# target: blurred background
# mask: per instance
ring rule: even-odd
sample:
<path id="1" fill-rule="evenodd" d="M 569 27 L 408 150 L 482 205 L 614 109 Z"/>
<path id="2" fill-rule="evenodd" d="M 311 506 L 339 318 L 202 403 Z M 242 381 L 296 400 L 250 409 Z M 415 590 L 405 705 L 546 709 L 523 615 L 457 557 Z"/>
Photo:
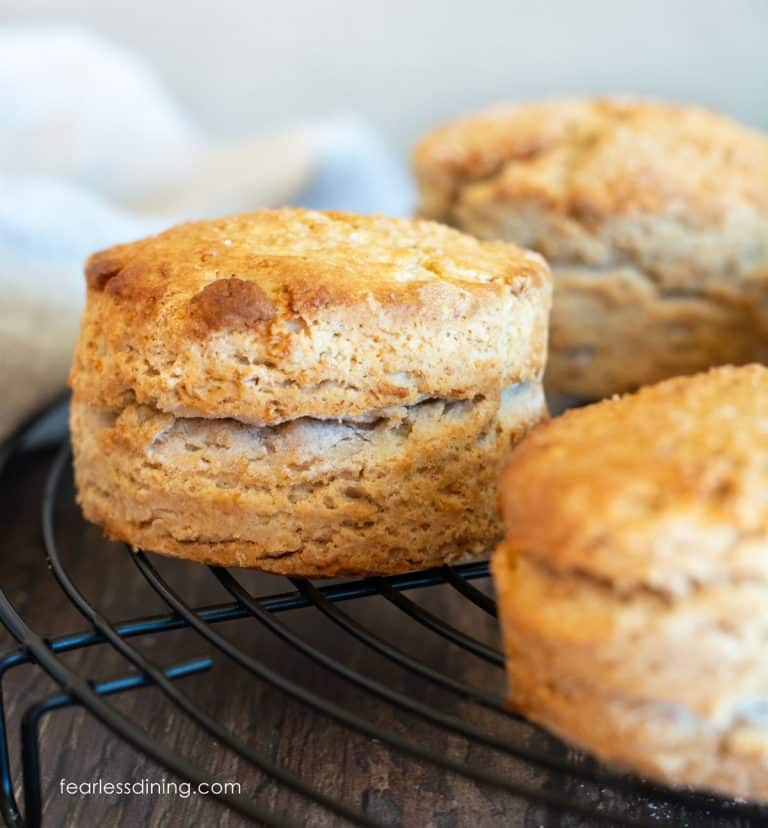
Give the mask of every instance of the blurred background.
<path id="1" fill-rule="evenodd" d="M 618 0 L 463 0 L 389 0 L 380 3 L 363 0 L 133 0 L 0 0 L 5 21 L 76 21 L 147 58 L 183 106 L 204 127 L 222 136 L 236 136 L 331 113 L 352 113 L 363 116 L 401 153 L 430 124 L 499 99 L 521 99 L 552 94 L 620 91 L 651 94 L 713 106 L 757 126 L 768 127 L 768 3 L 761 0 L 646 0 L 637 3 Z"/>
<path id="2" fill-rule="evenodd" d="M 289 204 L 410 216 L 415 199 L 406 164 L 411 143 L 433 125 L 496 101 L 573 94 L 618 93 L 658 96 L 713 107 L 758 128 L 768 128 L 768 3 L 763 0 L 579 0 L 464 0 L 390 0 L 381 3 L 362 0 L 132 0 L 0 0 L 0 296 L 0 388 L 0 437 L 64 386 L 83 300 L 82 262 L 91 251 L 158 231 L 179 221 Z"/>

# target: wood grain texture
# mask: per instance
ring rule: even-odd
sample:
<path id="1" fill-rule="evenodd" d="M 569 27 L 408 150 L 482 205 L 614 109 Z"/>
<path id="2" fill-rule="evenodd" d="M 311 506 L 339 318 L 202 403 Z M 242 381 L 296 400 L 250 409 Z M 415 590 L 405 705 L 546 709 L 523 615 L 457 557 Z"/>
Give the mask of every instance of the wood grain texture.
<path id="1" fill-rule="evenodd" d="M 133 640 L 143 653 L 164 667 L 199 655 L 213 656 L 212 671 L 177 683 L 196 703 L 253 748 L 332 797 L 339 797 L 385 824 L 435 828 L 588 825 L 590 821 L 567 818 L 413 760 L 338 725 L 260 681 L 213 650 L 193 632 L 185 630 Z M 172 779 L 166 771 L 137 753 L 84 712 L 74 707 L 45 717 L 41 730 L 44 809 L 46 826 L 216 826 L 234 828 L 248 823 L 208 798 L 161 796 L 68 796 L 60 794 L 59 781 Z M 626 814 L 657 813 L 660 824 L 745 827 L 746 822 L 705 819 L 696 822 L 680 811 L 625 802 L 619 795 L 552 775 L 438 730 L 395 709 L 315 665 L 251 619 L 222 623 L 216 628 L 244 650 L 309 689 L 384 728 L 466 764 L 482 767 L 601 806 L 626 807 Z M 8 595 L 36 631 L 52 635 L 87 627 L 47 571 L 40 535 L 40 496 L 51 453 L 36 453 L 15 461 L 0 483 L 0 518 L 3 528 L 0 576 Z M 112 698 L 111 703 L 156 738 L 202 768 L 211 780 L 240 781 L 244 794 L 298 826 L 320 828 L 344 824 L 339 818 L 287 791 L 206 736 L 155 689 L 143 689 Z M 166 611 L 121 547 L 104 541 L 97 529 L 83 523 L 73 502 L 68 480 L 58 517 L 62 556 L 79 589 L 112 620 Z M 308 609 L 283 614 L 281 618 L 303 637 L 347 665 L 433 707 L 528 744 L 562 750 L 537 730 L 476 707 L 392 665 Z M 504 673 L 429 633 L 380 598 L 344 604 L 344 609 L 371 629 L 427 663 L 483 690 L 502 693 Z M 494 621 L 445 586 L 410 594 L 421 604 L 488 643 L 498 643 Z M 12 670 L 4 682 L 18 780 L 18 727 L 22 711 L 54 690 L 53 684 L 33 665 Z M 206 568 L 176 561 L 152 560 L 186 600 L 199 605 L 228 599 Z M 63 656 L 67 664 L 97 680 L 133 672 L 127 662 L 107 645 Z M 290 584 L 278 577 L 244 573 L 240 578 L 256 596 L 288 590 Z M 2 645 L 11 646 L 10 637 L 2 631 Z"/>

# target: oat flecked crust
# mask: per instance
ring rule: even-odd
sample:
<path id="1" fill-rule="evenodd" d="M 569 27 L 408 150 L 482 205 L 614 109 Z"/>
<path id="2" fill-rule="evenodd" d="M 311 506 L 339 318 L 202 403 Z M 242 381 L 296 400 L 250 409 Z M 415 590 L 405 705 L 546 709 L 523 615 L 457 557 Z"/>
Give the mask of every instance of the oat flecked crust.
<path id="1" fill-rule="evenodd" d="M 768 660 L 764 657 L 768 618 L 768 368 L 752 365 L 666 381 L 636 393 L 570 412 L 534 430 L 512 455 L 499 492 L 507 534 L 494 555 L 493 568 L 507 660 L 511 704 L 535 721 L 618 766 L 674 786 L 689 786 L 757 800 L 768 800 Z"/>
<path id="2" fill-rule="evenodd" d="M 542 384 L 551 288 L 548 268 L 541 257 L 504 243 L 484 243 L 434 223 L 288 209 L 191 224 L 92 256 L 87 265 L 88 299 L 73 369 L 71 423 L 78 499 L 86 517 L 134 547 L 205 562 L 307 576 L 335 576 L 394 573 L 489 553 L 501 535 L 494 499 L 499 471 L 513 444 L 546 415 Z"/>
<path id="3" fill-rule="evenodd" d="M 768 139 L 723 116 L 701 109 L 660 102 L 593 98 L 500 106 L 434 130 L 415 147 L 412 161 L 421 193 L 420 214 L 456 226 L 483 239 L 504 239 L 540 251 L 551 263 L 556 286 L 546 384 L 555 391 L 587 398 L 605 397 L 679 374 L 693 373 L 718 364 L 766 361 L 768 351 Z"/>

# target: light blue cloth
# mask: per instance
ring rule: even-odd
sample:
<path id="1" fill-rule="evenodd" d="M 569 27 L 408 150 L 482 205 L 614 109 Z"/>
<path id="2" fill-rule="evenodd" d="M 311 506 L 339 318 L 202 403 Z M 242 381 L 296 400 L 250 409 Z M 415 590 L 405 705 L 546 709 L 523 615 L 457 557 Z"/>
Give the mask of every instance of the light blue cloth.
<path id="1" fill-rule="evenodd" d="M 362 121 L 350 120 L 343 129 L 338 129 L 325 144 L 316 169 L 307 187 L 296 200 L 299 205 L 314 209 L 336 209 L 362 213 L 380 213 L 386 215 L 407 217 L 413 214 L 415 199 L 405 160 L 394 157 L 378 135 Z"/>

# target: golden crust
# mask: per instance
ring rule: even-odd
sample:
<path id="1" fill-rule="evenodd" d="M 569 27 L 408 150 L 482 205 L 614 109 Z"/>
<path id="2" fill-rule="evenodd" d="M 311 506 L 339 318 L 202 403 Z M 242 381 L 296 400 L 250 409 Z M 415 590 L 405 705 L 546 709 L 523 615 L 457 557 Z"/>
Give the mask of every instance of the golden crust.
<path id="1" fill-rule="evenodd" d="M 500 497 L 507 530 L 507 546 L 550 567 L 609 580 L 620 589 L 655 588 L 669 594 L 680 594 L 706 582 L 727 578 L 768 578 L 768 368 L 754 365 L 737 368 L 727 366 L 691 377 L 672 379 L 635 393 L 571 411 L 536 429 L 512 456 L 501 482 Z"/>
<path id="2" fill-rule="evenodd" d="M 467 398 L 540 377 L 546 353 L 546 325 L 551 289 L 548 270 L 542 258 L 501 242 L 484 243 L 431 222 L 285 209 L 181 225 L 157 236 L 96 253 L 87 263 L 88 300 L 71 379 L 72 388 L 95 405 L 118 406 L 134 400 L 183 416 L 230 417 L 253 423 L 271 423 L 302 416 L 331 417 L 359 415 L 391 405 L 410 404 L 429 396 Z"/>
<path id="3" fill-rule="evenodd" d="M 559 100 L 517 105 L 501 105 L 434 130 L 415 145 L 413 165 L 423 197 L 421 215 L 449 221 L 462 189 L 482 180 L 492 186 L 487 201 L 536 203 L 553 212 L 577 216 L 589 223 L 607 215 L 637 211 L 649 213 L 682 208 L 708 222 L 718 222 L 734 204 L 749 205 L 759 210 L 768 209 L 768 139 L 723 116 L 700 108 L 655 101 L 603 98 Z"/>

